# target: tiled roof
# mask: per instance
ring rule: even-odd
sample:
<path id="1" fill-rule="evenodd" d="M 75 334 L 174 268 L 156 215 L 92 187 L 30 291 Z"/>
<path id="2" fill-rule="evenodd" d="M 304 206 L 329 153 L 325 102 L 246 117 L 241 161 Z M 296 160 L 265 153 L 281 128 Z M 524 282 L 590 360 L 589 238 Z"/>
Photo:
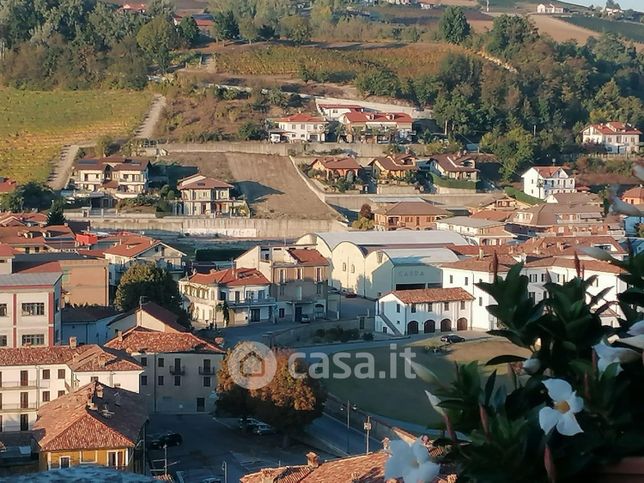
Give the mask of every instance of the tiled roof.
<path id="1" fill-rule="evenodd" d="M 353 111 L 343 114 L 344 119 L 350 123 L 364 124 L 367 123 L 390 123 L 394 122 L 398 124 L 412 124 L 412 119 L 410 115 L 402 112 L 391 113 L 377 112 L 364 112 Z"/>
<path id="2" fill-rule="evenodd" d="M 137 352 L 166 353 L 185 352 L 208 353 L 225 353 L 223 349 L 213 343 L 207 341 L 198 337 L 191 333 L 158 332 L 139 327 L 135 327 L 123 333 L 121 337 L 118 336 L 107 342 L 105 346 L 109 348 L 120 349 L 127 351 L 129 353 Z"/>
<path id="3" fill-rule="evenodd" d="M 470 215 L 470 218 L 477 219 L 481 219 L 493 221 L 504 222 L 513 214 L 513 211 L 495 210 L 483 210 Z"/>
<path id="4" fill-rule="evenodd" d="M 14 261 L 12 265 L 13 271 L 14 274 L 20 273 L 24 274 L 62 272 L 62 270 L 59 262 L 55 261 Z"/>
<path id="5" fill-rule="evenodd" d="M 323 123 L 327 121 L 323 117 L 315 116 L 304 113 L 298 113 L 293 115 L 277 119 L 277 122 L 283 122 L 306 123 Z"/>
<path id="6" fill-rule="evenodd" d="M 492 227 L 503 226 L 505 223 L 486 219 L 467 217 L 469 216 L 458 216 L 440 220 L 438 223 L 443 224 L 455 226 L 459 226 L 473 228 L 487 228 Z"/>
<path id="7" fill-rule="evenodd" d="M 627 198 L 643 199 L 644 197 L 644 187 L 640 186 L 638 186 L 629 189 L 623 193 L 622 198 L 622 199 Z"/>
<path id="8" fill-rule="evenodd" d="M 0 366 L 21 366 L 66 364 L 79 372 L 94 371 L 98 372 L 107 371 L 135 371 L 140 369 L 140 365 L 125 353 L 103 348 L 93 344 L 81 345 L 74 348 L 66 346 L 32 347 L 4 348 L 0 351 Z"/>
<path id="9" fill-rule="evenodd" d="M 621 134 L 633 134 L 638 135 L 642 133 L 631 125 L 623 122 L 612 121 L 607 123 L 593 124 L 591 126 L 602 134 L 606 135 Z"/>
<path id="10" fill-rule="evenodd" d="M 388 171 L 415 171 L 418 169 L 415 163 L 404 164 L 393 158 L 389 156 L 385 157 L 379 157 L 372 160 L 369 164 L 372 166 L 377 163 L 384 169 Z"/>
<path id="11" fill-rule="evenodd" d="M 46 287 L 51 290 L 62 276 L 62 272 L 40 272 L 36 273 L 19 273 L 0 275 L 0 287 L 8 288 L 23 287 L 33 287 L 37 286 Z"/>
<path id="12" fill-rule="evenodd" d="M 626 251 L 621 246 L 612 236 L 598 236 L 548 236 L 532 238 L 519 245 L 512 246 L 511 250 L 516 253 L 523 253 L 535 255 L 552 256 L 573 256 L 576 252 L 583 253 L 583 249 L 587 247 L 602 246 L 611 246 L 610 253 L 614 255 L 625 255 Z"/>
<path id="13" fill-rule="evenodd" d="M 138 443 L 141 431 L 148 417 L 146 406 L 141 395 L 120 388 L 114 389 L 94 381 L 72 393 L 60 397 L 42 406 L 38 413 L 38 418 L 33 427 L 35 436 L 42 451 L 131 448 Z M 104 412 L 106 408 L 110 413 Z"/>
<path id="14" fill-rule="evenodd" d="M 112 306 L 79 306 L 81 307 L 66 306 L 61 310 L 61 319 L 62 323 L 68 323 L 72 324 L 82 322 L 92 322 L 112 316 L 116 316 L 118 313 Z"/>
<path id="15" fill-rule="evenodd" d="M 583 204 L 600 203 L 600 198 L 596 195 L 592 193 L 576 192 L 570 193 L 558 193 L 552 194 L 553 197 L 558 203 L 574 205 L 579 204 Z"/>
<path id="16" fill-rule="evenodd" d="M 397 297 L 400 301 L 406 304 L 417 303 L 429 303 L 440 302 L 461 301 L 474 300 L 473 296 L 461 288 L 432 288 L 428 289 L 402 290 L 396 290 L 390 293 Z"/>
<path id="17" fill-rule="evenodd" d="M 218 188 L 225 189 L 232 189 L 233 186 L 223 181 L 221 181 L 211 177 L 206 177 L 202 175 L 196 175 L 184 179 L 179 181 L 178 186 L 177 186 L 179 190 L 196 189 L 214 189 Z"/>
<path id="18" fill-rule="evenodd" d="M 162 332 L 189 332 L 189 330 L 178 322 L 178 317 L 176 314 L 154 302 L 147 302 L 138 307 L 134 308 L 129 311 L 120 314 L 108 323 L 108 327 L 127 317 L 131 316 L 139 311 L 143 311 L 166 326 Z"/>
<path id="19" fill-rule="evenodd" d="M 172 247 L 166 246 L 163 242 L 145 236 L 137 235 L 132 235 L 120 239 L 118 244 L 104 250 L 105 254 L 122 256 L 125 257 L 135 257 L 148 250 L 158 245 L 162 245 L 172 249 Z"/>
<path id="20" fill-rule="evenodd" d="M 442 267 L 443 269 L 447 268 L 483 272 L 492 273 L 494 269 L 493 256 L 485 256 L 482 258 L 475 258 L 467 259 L 456 262 L 443 264 Z M 518 262 L 513 257 L 506 255 L 501 254 L 497 255 L 498 265 L 498 273 L 506 272 Z"/>
<path id="21" fill-rule="evenodd" d="M 575 260 L 571 258 L 551 257 L 546 257 L 528 261 L 525 266 L 526 268 L 553 267 L 558 267 L 570 269 L 576 269 Z M 623 272 L 621 268 L 604 261 L 596 260 L 590 260 L 580 259 L 579 263 L 582 270 L 596 272 L 619 274 Z"/>
<path id="22" fill-rule="evenodd" d="M 308 266 L 325 266 L 329 265 L 329 261 L 324 257 L 315 249 L 293 248 L 289 248 L 288 253 L 294 258 L 295 258 L 299 265 Z"/>
<path id="23" fill-rule="evenodd" d="M 266 277 L 258 270 L 253 268 L 230 268 L 225 270 L 212 270 L 207 273 L 196 273 L 187 278 L 191 282 L 200 284 L 211 285 L 243 286 L 252 285 L 269 285 L 270 283 Z"/>
<path id="24" fill-rule="evenodd" d="M 9 193 L 14 191 L 17 187 L 17 182 L 14 180 L 7 178 L 3 177 L 1 178 L 0 179 L 0 193 Z"/>
<path id="25" fill-rule="evenodd" d="M 0 226 L 0 243 L 4 243 L 13 246 L 50 246 L 55 249 L 71 248 L 75 248 L 75 238 L 73 233 L 68 226 L 60 225 L 53 225 L 45 227 L 37 226 L 28 226 L 19 225 L 15 226 Z"/>
<path id="26" fill-rule="evenodd" d="M 509 221 L 517 224 L 533 226 L 552 226 L 556 224 L 560 215 L 580 215 L 583 223 L 584 217 L 587 222 L 593 221 L 598 218 L 603 218 L 603 208 L 595 205 L 575 205 L 555 203 L 545 203 L 514 212 Z M 521 219 L 521 213 L 532 214 L 528 219 Z M 570 223 L 577 223 L 575 220 Z"/>
<path id="27" fill-rule="evenodd" d="M 540 175 L 545 178 L 549 178 L 551 177 L 559 171 L 564 169 L 563 168 L 555 166 L 533 166 L 533 169 L 537 171 L 539 175 Z"/>
<path id="28" fill-rule="evenodd" d="M 359 163 L 355 159 L 351 157 L 346 157 L 342 158 L 318 158 L 313 161 L 310 165 L 312 166 L 319 162 L 324 168 L 328 170 L 341 169 L 359 169 L 360 167 Z"/>
<path id="29" fill-rule="evenodd" d="M 478 170 L 473 166 L 469 166 L 462 164 L 467 161 L 471 161 L 472 165 L 476 165 L 473 158 L 469 156 L 460 156 L 453 154 L 440 154 L 438 155 L 433 155 L 430 159 L 435 161 L 444 170 L 448 172 L 477 172 Z"/>
<path id="30" fill-rule="evenodd" d="M 6 258 L 9 257 L 13 257 L 15 252 L 14 251 L 12 247 L 8 245 L 0 243 L 0 257 Z"/>
<path id="31" fill-rule="evenodd" d="M 23 212 L 16 213 L 14 212 L 9 212 L 0 214 L 0 226 L 14 226 L 32 224 L 44 226 L 47 221 L 47 215 L 43 213 Z"/>
<path id="32" fill-rule="evenodd" d="M 146 160 L 128 158 L 120 156 L 113 156 L 97 159 L 84 158 L 77 160 L 74 164 L 75 171 L 82 171 L 86 170 L 95 171 L 103 170 L 106 166 L 110 166 L 113 171 L 144 171 L 150 163 Z"/>
<path id="33" fill-rule="evenodd" d="M 449 212 L 432 204 L 422 201 L 401 201 L 390 206 L 386 206 L 376 210 L 375 213 L 390 215 L 404 215 L 427 216 L 450 216 Z"/>

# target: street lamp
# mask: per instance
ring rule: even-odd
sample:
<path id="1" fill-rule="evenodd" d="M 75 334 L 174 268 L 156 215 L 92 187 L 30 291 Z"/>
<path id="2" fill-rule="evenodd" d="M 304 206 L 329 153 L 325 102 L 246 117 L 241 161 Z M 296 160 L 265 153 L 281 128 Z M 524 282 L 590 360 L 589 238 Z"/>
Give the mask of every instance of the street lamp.
<path id="1" fill-rule="evenodd" d="M 348 401 L 347 399 L 346 407 L 347 411 L 346 412 L 347 417 L 346 421 L 347 435 L 347 453 L 350 453 L 350 410 L 356 411 L 357 409 L 357 405 L 353 404 L 352 406 L 349 399 Z M 340 410 L 343 411 L 344 409 L 344 405 L 340 405 Z"/>
<path id="2" fill-rule="evenodd" d="M 367 416 L 367 418 L 365 422 L 363 427 L 366 433 L 366 453 L 368 456 L 369 452 L 369 442 L 370 432 L 372 428 L 371 422 L 370 420 L 370 416 Z"/>

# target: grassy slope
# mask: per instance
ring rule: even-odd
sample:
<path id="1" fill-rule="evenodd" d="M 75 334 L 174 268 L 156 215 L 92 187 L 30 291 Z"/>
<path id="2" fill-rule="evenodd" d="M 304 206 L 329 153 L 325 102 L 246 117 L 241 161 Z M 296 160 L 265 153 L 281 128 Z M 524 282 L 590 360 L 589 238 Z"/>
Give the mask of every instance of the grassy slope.
<path id="1" fill-rule="evenodd" d="M 628 22 L 615 21 L 592 17 L 573 16 L 561 19 L 567 22 L 599 33 L 606 32 L 611 32 L 621 35 L 626 38 L 637 42 L 644 43 L 644 25 Z"/>
<path id="2" fill-rule="evenodd" d="M 62 145 L 95 139 L 101 135 L 122 136 L 129 135 L 138 124 L 149 106 L 151 98 L 150 93 L 122 91 L 24 91 L 12 89 L 0 89 L 0 176 L 7 176 L 22 181 L 32 180 L 45 181 L 51 169 L 50 161 L 57 156 Z"/>

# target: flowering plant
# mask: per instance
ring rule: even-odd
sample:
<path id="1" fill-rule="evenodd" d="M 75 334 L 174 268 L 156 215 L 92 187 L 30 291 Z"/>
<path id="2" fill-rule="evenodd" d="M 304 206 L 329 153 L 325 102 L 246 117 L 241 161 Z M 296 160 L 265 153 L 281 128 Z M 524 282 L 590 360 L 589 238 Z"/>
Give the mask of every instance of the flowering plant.
<path id="1" fill-rule="evenodd" d="M 418 375 L 429 383 L 428 400 L 444 420 L 445 436 L 433 442 L 445 450 L 444 462 L 455 466 L 460 481 L 495 482 L 524 481 L 597 481 L 592 476 L 600 466 L 619 461 L 623 456 L 644 456 L 644 370 L 642 355 L 644 339 L 644 253 L 621 261 L 612 259 L 608 262 L 621 268 L 620 277 L 629 287 L 618 296 L 620 314 L 617 327 L 602 324 L 602 316 L 613 305 L 604 301 L 606 290 L 591 296 L 589 289 L 596 277 L 584 278 L 582 261 L 575 257 L 577 277 L 564 283 L 546 282 L 544 300 L 535 302 L 528 292 L 528 277 L 522 274 L 522 264 L 515 265 L 504 278 L 496 274 L 492 283 L 478 283 L 479 287 L 495 298 L 496 304 L 488 307 L 489 313 L 498 319 L 499 329 L 488 331 L 532 352 L 528 358 L 511 355 L 498 356 L 487 362 L 489 366 L 509 365 L 508 378 L 501 378 L 495 369 L 488 377 L 482 374 L 476 362 L 457 366 L 455 381 L 448 386 L 440 383 L 430 370 L 411 362 Z"/>

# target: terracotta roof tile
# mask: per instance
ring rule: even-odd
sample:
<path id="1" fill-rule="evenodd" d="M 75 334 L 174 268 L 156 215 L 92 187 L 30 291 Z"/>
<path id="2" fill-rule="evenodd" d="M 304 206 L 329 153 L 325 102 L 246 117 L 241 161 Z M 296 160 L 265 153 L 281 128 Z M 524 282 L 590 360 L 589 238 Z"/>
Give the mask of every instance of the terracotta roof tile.
<path id="1" fill-rule="evenodd" d="M 135 327 L 122 334 L 120 338 L 118 336 L 107 342 L 104 347 L 124 350 L 129 353 L 140 352 L 166 353 L 183 352 L 210 353 L 224 353 L 225 351 L 215 344 L 202 339 L 191 333 L 158 332 L 149 330 L 141 327 Z"/>
<path id="2" fill-rule="evenodd" d="M 0 243 L 0 257 L 6 258 L 14 256 L 15 252 L 12 247 L 6 244 L 4 244 Z"/>
<path id="3" fill-rule="evenodd" d="M 470 156 L 460 156 L 452 154 L 441 154 L 432 156 L 430 159 L 434 161 L 444 170 L 448 172 L 476 172 L 478 171 L 475 166 L 475 160 Z M 472 166 L 464 165 L 465 161 L 471 161 Z"/>
<path id="4" fill-rule="evenodd" d="M 482 258 L 474 258 L 462 260 L 457 262 L 447 263 L 442 265 L 442 269 L 449 268 L 474 271 L 493 273 L 493 256 L 485 256 Z M 498 272 L 501 273 L 506 272 L 518 262 L 513 257 L 502 254 L 497 254 L 498 266 Z"/>
<path id="5" fill-rule="evenodd" d="M 356 123 L 360 124 L 371 123 L 390 123 L 394 122 L 398 124 L 407 124 L 411 125 L 413 121 L 410 115 L 405 113 L 399 112 L 392 113 L 388 112 L 367 112 L 352 111 L 342 115 L 350 123 Z"/>
<path id="6" fill-rule="evenodd" d="M 60 397 L 42 406 L 38 413 L 38 418 L 34 425 L 34 434 L 42 451 L 127 448 L 135 446 L 139 440 L 139 436 L 148 416 L 143 397 L 138 394 L 122 389 L 115 389 L 97 382 L 93 382 L 69 394 Z M 93 403 L 96 409 L 90 408 L 88 403 Z M 103 413 L 107 406 L 109 413 Z"/>
<path id="7" fill-rule="evenodd" d="M 429 203 L 422 201 L 401 201 L 390 206 L 386 206 L 376 210 L 375 213 L 390 215 L 404 215 L 427 216 L 451 216 L 450 212 Z"/>
<path id="8" fill-rule="evenodd" d="M 223 181 L 214 178 L 198 175 L 200 176 L 192 176 L 182 180 L 178 184 L 178 190 L 201 189 L 214 189 L 218 188 L 225 189 L 232 189 L 233 186 Z"/>
<path id="9" fill-rule="evenodd" d="M 212 270 L 207 273 L 196 273 L 190 276 L 188 280 L 193 283 L 208 285 L 246 286 L 247 285 L 270 285 L 269 281 L 259 270 L 252 268 L 232 268 L 224 270 Z"/>
<path id="10" fill-rule="evenodd" d="M 513 212 L 514 211 L 492 210 L 483 210 L 470 215 L 470 217 L 476 219 L 481 219 L 493 221 L 504 222 L 509 219 Z"/>
<path id="11" fill-rule="evenodd" d="M 622 194 L 622 199 L 627 198 L 633 198 L 640 199 L 644 198 L 644 187 L 640 186 L 638 186 L 629 189 Z"/>
<path id="12" fill-rule="evenodd" d="M 324 257 L 318 251 L 314 249 L 290 248 L 287 252 L 294 258 L 295 258 L 299 265 L 308 266 L 329 266 L 329 261 Z"/>
<path id="13" fill-rule="evenodd" d="M 24 226 L 33 224 L 43 226 L 47 223 L 47 215 L 43 213 L 21 212 L 8 212 L 6 213 L 0 214 L 0 226 L 15 226 L 22 225 Z"/>
<path id="14" fill-rule="evenodd" d="M 126 353 L 102 348 L 94 344 L 81 345 L 74 348 L 67 346 L 33 347 L 3 348 L 0 352 L 0 366 L 20 366 L 65 364 L 71 367 L 74 366 L 78 372 L 95 371 L 134 371 L 140 369 L 140 365 Z"/>
<path id="15" fill-rule="evenodd" d="M 641 132 L 629 124 L 621 122 L 615 121 L 610 122 L 597 124 L 591 124 L 590 127 L 592 127 L 599 131 L 600 133 L 605 135 L 622 134 L 634 134 L 638 135 L 642 133 Z"/>
<path id="16" fill-rule="evenodd" d="M 572 258 L 550 257 L 547 257 L 530 260 L 525 264 L 526 268 L 551 267 L 558 267 L 570 269 L 575 269 L 575 260 Z M 619 274 L 623 272 L 621 268 L 604 261 L 596 260 L 591 260 L 581 259 L 579 262 L 582 270 L 596 272 Z"/>
<path id="17" fill-rule="evenodd" d="M 304 113 L 298 113 L 293 115 L 284 117 L 276 120 L 277 122 L 312 123 L 324 123 L 327 121 L 323 117 L 315 116 Z"/>
<path id="18" fill-rule="evenodd" d="M 318 158 L 313 161 L 309 166 L 313 166 L 318 163 L 322 164 L 323 167 L 328 170 L 345 169 L 359 169 L 360 167 L 359 163 L 355 159 L 351 157 L 345 157 L 343 158 Z"/>
<path id="19" fill-rule="evenodd" d="M 12 265 L 13 273 L 39 273 L 62 272 L 62 269 L 59 262 L 55 261 L 40 262 L 36 261 L 32 262 L 28 261 L 14 261 Z"/>
<path id="20" fill-rule="evenodd" d="M 403 290 L 396 290 L 390 293 L 397 297 L 400 301 L 406 304 L 419 303 L 427 303 L 474 300 L 473 296 L 463 289 L 459 287 L 460 288 L 435 288 L 425 289 Z"/>

